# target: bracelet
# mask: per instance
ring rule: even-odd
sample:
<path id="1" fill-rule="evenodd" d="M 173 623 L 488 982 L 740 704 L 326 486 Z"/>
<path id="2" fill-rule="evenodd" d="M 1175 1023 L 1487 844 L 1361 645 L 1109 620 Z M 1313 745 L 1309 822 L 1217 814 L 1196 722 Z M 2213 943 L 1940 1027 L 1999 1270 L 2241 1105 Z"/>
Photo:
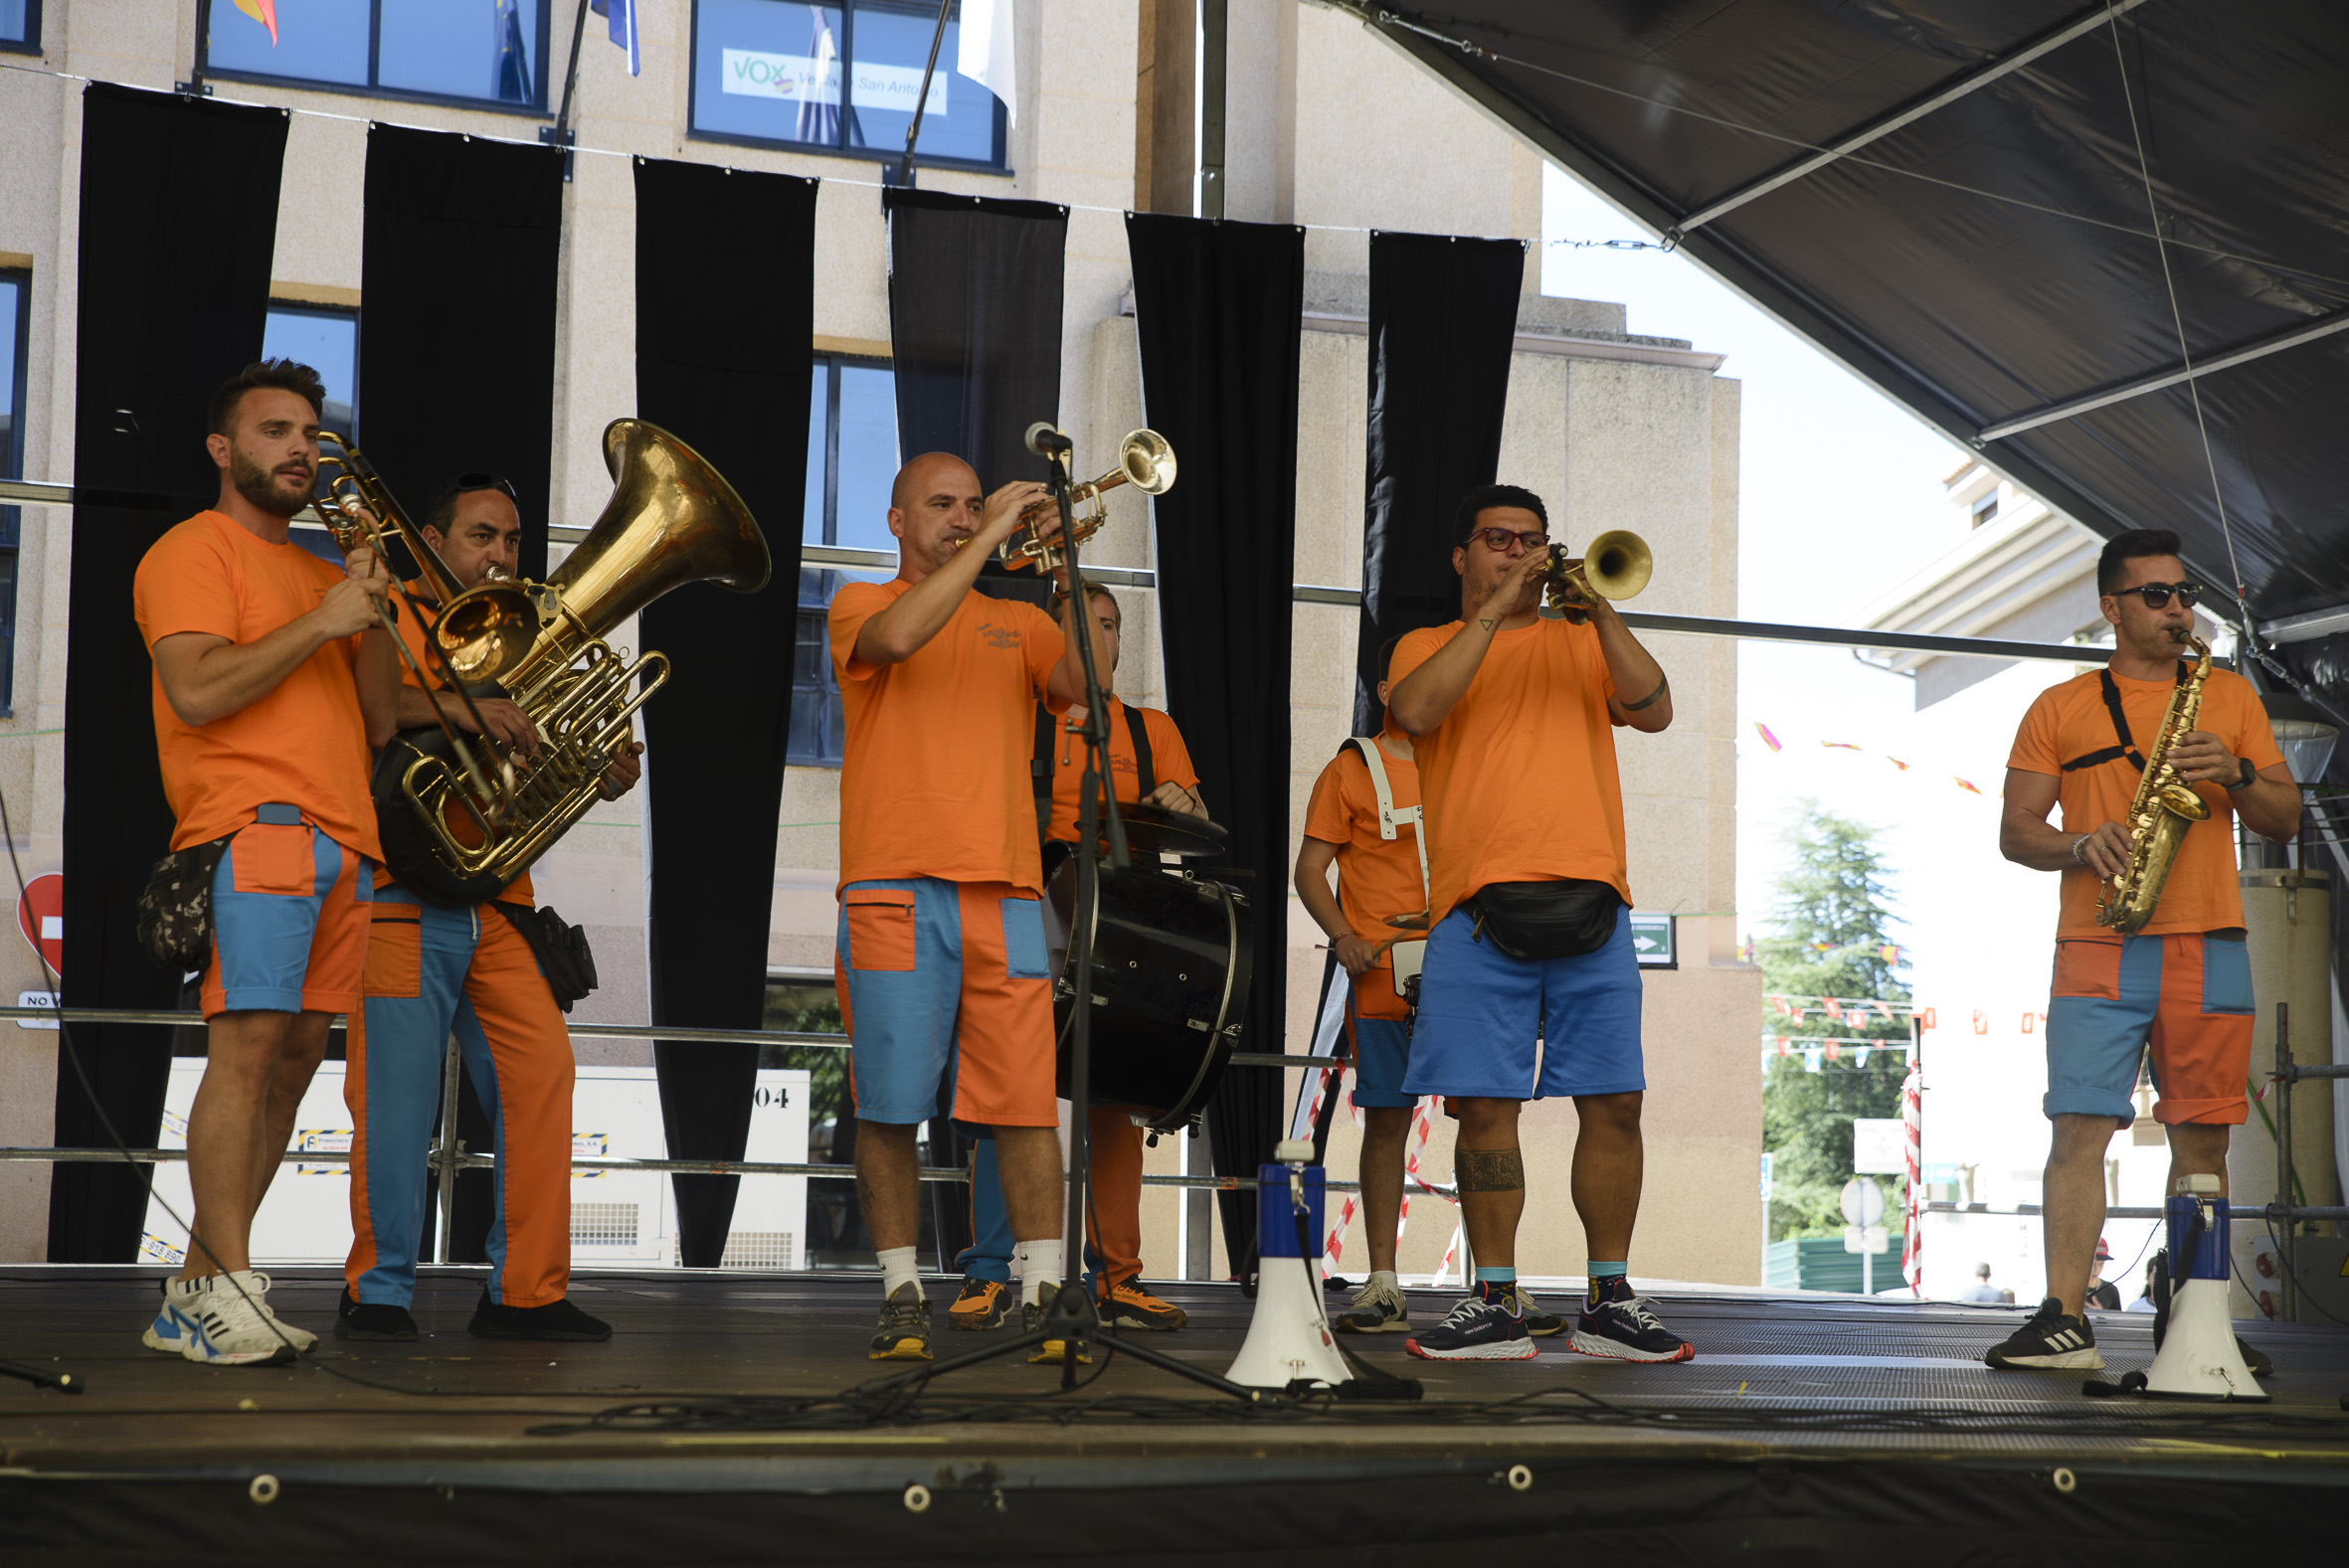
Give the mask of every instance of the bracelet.
<path id="1" fill-rule="evenodd" d="M 2081 835 L 2073 842 L 2072 849 L 2072 855 L 2077 864 L 2085 866 L 2086 862 L 2081 854 L 2081 846 L 2094 836 L 2092 831 Z"/>

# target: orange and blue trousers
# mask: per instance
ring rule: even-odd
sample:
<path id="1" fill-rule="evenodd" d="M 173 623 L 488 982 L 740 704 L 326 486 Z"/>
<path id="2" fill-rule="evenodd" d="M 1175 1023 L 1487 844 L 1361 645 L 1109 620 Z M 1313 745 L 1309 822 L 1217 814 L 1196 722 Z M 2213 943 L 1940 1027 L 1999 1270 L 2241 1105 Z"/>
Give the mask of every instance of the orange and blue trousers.
<path id="1" fill-rule="evenodd" d="M 570 1263 L 570 1189 L 574 1056 L 560 1010 L 527 943 L 510 922 L 489 906 L 450 909 L 429 905 L 395 882 L 376 889 L 364 980 L 365 1004 L 350 1015 L 345 1095 L 355 1131 L 350 1163 L 354 1244 L 345 1272 L 350 1295 L 359 1303 L 411 1306 L 426 1226 L 427 1152 L 441 1098 L 442 1067 L 451 1034 L 494 1132 L 495 1211 L 488 1239 L 490 1300 L 516 1308 L 547 1305 L 566 1296 Z"/>

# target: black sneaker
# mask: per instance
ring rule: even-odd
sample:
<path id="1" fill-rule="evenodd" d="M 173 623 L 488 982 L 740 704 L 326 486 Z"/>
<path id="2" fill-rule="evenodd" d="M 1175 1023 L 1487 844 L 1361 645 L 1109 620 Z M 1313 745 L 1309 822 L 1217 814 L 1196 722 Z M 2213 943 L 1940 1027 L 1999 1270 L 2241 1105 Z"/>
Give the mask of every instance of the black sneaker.
<path id="1" fill-rule="evenodd" d="M 610 1340 L 612 1327 L 564 1299 L 537 1307 L 519 1307 L 494 1303 L 485 1289 L 468 1325 L 470 1335 L 487 1339 L 588 1342 Z"/>
<path id="2" fill-rule="evenodd" d="M 1647 1363 L 1669 1363 L 1694 1359 L 1694 1346 L 1664 1326 L 1651 1309 L 1648 1300 L 1637 1295 L 1624 1277 L 1617 1276 L 1602 1286 L 1599 1298 L 1586 1298 L 1570 1340 L 1570 1348 L 1583 1355 Z"/>
<path id="3" fill-rule="evenodd" d="M 931 1313 L 929 1305 L 918 1283 L 900 1285 L 885 1301 L 880 1310 L 877 1329 L 870 1342 L 869 1359 L 889 1359 L 930 1360 Z"/>
<path id="4" fill-rule="evenodd" d="M 2034 1369 L 2094 1370 L 2106 1365 L 2094 1343 L 2092 1328 L 2086 1320 L 2065 1313 L 2058 1299 L 2046 1298 L 2028 1320 L 2007 1339 L 1986 1352 L 1985 1363 L 1994 1369 Z"/>
<path id="5" fill-rule="evenodd" d="M 2166 1336 L 2172 1287 L 2169 1277 L 2167 1251 L 2163 1249 L 2154 1254 L 2151 1296 L 2154 1307 L 2153 1337 L 2157 1354 Z M 2238 1336 L 2236 1341 L 2239 1354 L 2254 1378 L 2271 1378 L 2275 1371 L 2269 1357 Z"/>
<path id="6" fill-rule="evenodd" d="M 355 1302 L 346 1287 L 341 1296 L 333 1331 L 335 1338 L 348 1340 L 409 1342 L 420 1338 L 418 1326 L 408 1308 L 390 1304 L 363 1304 Z"/>
<path id="7" fill-rule="evenodd" d="M 1426 1359 L 1473 1359 L 1512 1360 L 1533 1359 L 1537 1353 L 1513 1295 L 1504 1289 L 1488 1293 L 1481 1288 L 1459 1303 L 1436 1326 L 1405 1340 L 1405 1347 L 1412 1355 Z"/>
<path id="8" fill-rule="evenodd" d="M 1513 1286 L 1513 1294 L 1527 1325 L 1528 1333 L 1535 1337 L 1552 1336 L 1562 1332 L 1567 1326 L 1565 1318 L 1560 1314 L 1543 1309 L 1523 1284 Z"/>

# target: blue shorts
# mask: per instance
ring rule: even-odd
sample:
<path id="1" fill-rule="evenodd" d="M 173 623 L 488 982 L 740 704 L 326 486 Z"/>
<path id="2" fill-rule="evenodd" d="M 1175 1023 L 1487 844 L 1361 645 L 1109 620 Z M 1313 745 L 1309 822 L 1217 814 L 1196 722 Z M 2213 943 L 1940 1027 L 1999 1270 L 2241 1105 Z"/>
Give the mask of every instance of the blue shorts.
<path id="1" fill-rule="evenodd" d="M 856 881 L 841 888 L 834 977 L 850 1042 L 849 1081 L 858 1119 L 887 1124 L 916 1124 L 940 1114 L 986 1126 L 1056 1127 L 1054 1019 L 1041 904 L 1034 894 L 1005 883 L 958 883 L 932 878 Z"/>
<path id="2" fill-rule="evenodd" d="M 358 1005 L 369 935 L 374 875 L 371 861 L 300 818 L 290 805 L 262 805 L 261 818 L 237 832 L 218 863 L 213 882 L 214 955 L 202 977 L 200 1006 L 205 1017 L 244 1010 L 348 1012 Z"/>
<path id="3" fill-rule="evenodd" d="M 1626 1093 L 1645 1089 L 1640 1030 L 1642 989 L 1627 909 L 1619 911 L 1615 934 L 1604 946 L 1584 956 L 1544 960 L 1520 960 L 1474 939 L 1469 915 L 1457 907 L 1436 927 L 1429 940 L 1403 1093 L 1518 1100 Z"/>
<path id="4" fill-rule="evenodd" d="M 1350 988 L 1349 1021 L 1353 1036 L 1355 1079 L 1352 1100 L 1355 1108 L 1414 1108 L 1419 1098 L 1401 1089 L 1407 1069 L 1410 1040 L 1405 1019 L 1363 1018 L 1355 1007 Z"/>

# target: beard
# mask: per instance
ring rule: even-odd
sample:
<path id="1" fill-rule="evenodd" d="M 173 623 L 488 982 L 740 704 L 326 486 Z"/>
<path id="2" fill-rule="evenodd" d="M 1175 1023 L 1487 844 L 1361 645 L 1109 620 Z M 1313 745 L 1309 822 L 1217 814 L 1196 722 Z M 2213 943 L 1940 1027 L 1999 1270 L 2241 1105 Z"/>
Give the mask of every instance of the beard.
<path id="1" fill-rule="evenodd" d="M 251 504 L 263 512 L 279 517 L 290 518 L 310 502 L 315 469 L 304 471 L 297 489 L 289 488 L 291 476 L 253 461 L 240 451 L 232 451 L 230 476 L 233 486 Z"/>

